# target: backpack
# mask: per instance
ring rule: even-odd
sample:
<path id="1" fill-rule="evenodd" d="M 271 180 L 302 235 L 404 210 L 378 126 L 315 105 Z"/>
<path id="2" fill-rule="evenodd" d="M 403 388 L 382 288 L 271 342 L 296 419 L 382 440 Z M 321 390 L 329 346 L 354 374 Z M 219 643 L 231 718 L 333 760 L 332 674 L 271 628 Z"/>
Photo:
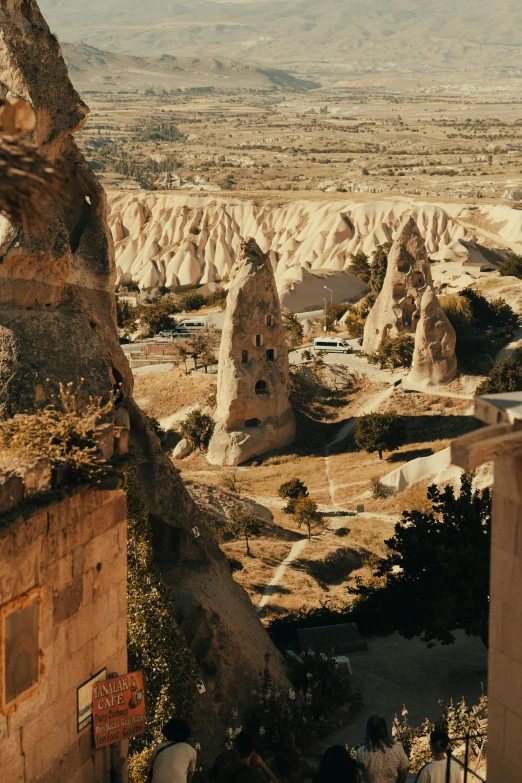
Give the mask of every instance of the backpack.
<path id="1" fill-rule="evenodd" d="M 153 773 L 154 765 L 158 757 L 163 751 L 177 743 L 172 742 L 159 749 L 153 761 L 149 767 L 147 775 L 146 783 L 153 783 Z"/>

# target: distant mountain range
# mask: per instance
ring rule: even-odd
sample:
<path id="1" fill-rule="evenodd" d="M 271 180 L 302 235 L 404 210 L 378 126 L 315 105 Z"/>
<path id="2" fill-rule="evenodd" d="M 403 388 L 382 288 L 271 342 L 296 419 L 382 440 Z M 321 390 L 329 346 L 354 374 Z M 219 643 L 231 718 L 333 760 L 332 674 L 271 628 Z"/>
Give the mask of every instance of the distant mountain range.
<path id="1" fill-rule="evenodd" d="M 40 0 L 40 5 L 53 30 L 64 41 L 80 41 L 113 52 L 153 56 L 168 54 L 185 57 L 207 56 L 274 65 L 303 73 L 426 73 L 451 74 L 455 72 L 501 74 L 506 71 L 522 72 L 522 3 L 517 0 L 361 0 L 173 0 L 72 0 Z"/>
<path id="2" fill-rule="evenodd" d="M 79 91 L 95 91 L 120 92 L 140 90 L 204 89 L 221 87 L 257 89 L 273 89 L 304 92 L 319 85 L 315 82 L 298 78 L 280 69 L 260 68 L 225 58 L 205 57 L 177 57 L 165 54 L 158 57 L 146 57 L 106 52 L 83 43 L 62 43 L 62 49 L 71 79 Z"/>

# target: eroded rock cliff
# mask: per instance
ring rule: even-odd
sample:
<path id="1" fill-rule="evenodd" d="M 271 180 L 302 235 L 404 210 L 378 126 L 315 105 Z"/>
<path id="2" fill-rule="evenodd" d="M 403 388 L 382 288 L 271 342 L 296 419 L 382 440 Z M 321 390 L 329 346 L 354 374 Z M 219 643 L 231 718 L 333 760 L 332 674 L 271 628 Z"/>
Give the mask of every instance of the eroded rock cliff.
<path id="1" fill-rule="evenodd" d="M 265 632 L 246 593 L 232 579 L 230 569 L 213 536 L 204 514 L 194 503 L 145 418 L 132 399 L 132 375 L 118 341 L 115 317 L 115 270 L 113 244 L 108 230 L 105 195 L 75 145 L 72 134 L 83 126 L 88 110 L 70 84 L 59 48 L 33 0 L 0 0 L 0 81 L 5 95 L 22 97 L 33 106 L 36 114 L 35 144 L 54 165 L 67 185 L 68 199 L 50 208 L 44 228 L 31 234 L 1 219 L 2 255 L 0 259 L 0 391 L 3 415 L 14 415 L 46 401 L 59 382 L 78 384 L 82 378 L 84 393 L 107 398 L 116 386 L 120 387 L 121 401 L 130 416 L 131 438 L 135 450 L 134 481 L 152 529 L 155 554 L 172 594 L 172 623 L 177 622 L 198 663 L 208 692 L 195 703 L 205 718 L 203 732 L 209 738 L 208 753 L 220 737 L 219 721 L 225 720 L 231 706 L 246 700 L 269 651 L 272 655 L 271 664 L 275 679 L 284 678 L 280 658 Z"/>

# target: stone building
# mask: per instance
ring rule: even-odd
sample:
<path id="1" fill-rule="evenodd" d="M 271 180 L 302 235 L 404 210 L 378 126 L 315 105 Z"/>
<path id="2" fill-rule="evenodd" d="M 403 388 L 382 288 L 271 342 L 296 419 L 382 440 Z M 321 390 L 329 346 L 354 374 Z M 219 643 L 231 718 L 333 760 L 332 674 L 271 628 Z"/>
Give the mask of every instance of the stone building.
<path id="1" fill-rule="evenodd" d="M 367 354 L 375 353 L 386 337 L 394 338 L 403 333 L 413 335 L 415 339 L 415 348 L 410 383 L 427 386 L 447 383 L 453 379 L 457 368 L 455 354 L 456 336 L 454 330 L 441 307 L 434 292 L 430 265 L 425 243 L 413 218 L 407 216 L 403 221 L 388 256 L 388 264 L 383 286 L 367 319 L 364 330 L 363 351 Z"/>
<path id="2" fill-rule="evenodd" d="M 216 426 L 208 452 L 208 459 L 212 464 L 237 465 L 251 458 L 290 444 L 295 438 L 295 420 L 289 400 L 290 386 L 288 352 L 274 275 L 268 254 L 263 254 L 253 239 L 243 244 L 241 253 L 232 271 L 220 351 L 217 397 Z"/>
<path id="3" fill-rule="evenodd" d="M 11 783 L 106 783 L 118 772 L 118 781 L 125 779 L 126 742 L 122 743 L 117 759 L 108 748 L 95 751 L 92 726 L 87 708 L 79 700 L 78 690 L 94 676 L 127 672 L 127 617 L 126 498 L 122 490 L 104 491 L 86 487 L 61 492 L 62 498 L 46 500 L 43 495 L 36 507 L 33 497 L 8 511 L 6 500 L 16 501 L 22 483 L 1 477 L 0 482 L 0 500 L 2 515 L 0 531 L 0 739 L 1 780 Z"/>
<path id="4" fill-rule="evenodd" d="M 475 416 L 490 425 L 454 441 L 452 445 L 453 462 L 469 472 L 488 462 L 494 462 L 493 515 L 492 532 L 491 567 L 488 695 L 489 699 L 488 720 L 488 783 L 522 782 L 522 504 L 522 392 L 482 396 L 475 401 Z"/>

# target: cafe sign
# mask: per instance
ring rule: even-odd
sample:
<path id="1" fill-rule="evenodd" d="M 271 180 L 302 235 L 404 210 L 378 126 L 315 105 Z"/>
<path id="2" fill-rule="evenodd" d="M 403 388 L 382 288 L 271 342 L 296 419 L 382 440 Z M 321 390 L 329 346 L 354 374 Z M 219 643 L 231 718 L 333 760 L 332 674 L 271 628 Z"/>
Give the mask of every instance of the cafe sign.
<path id="1" fill-rule="evenodd" d="M 92 684 L 92 709 L 95 745 L 97 749 L 141 735 L 145 732 L 146 712 L 143 676 L 143 672 L 135 672 Z"/>

